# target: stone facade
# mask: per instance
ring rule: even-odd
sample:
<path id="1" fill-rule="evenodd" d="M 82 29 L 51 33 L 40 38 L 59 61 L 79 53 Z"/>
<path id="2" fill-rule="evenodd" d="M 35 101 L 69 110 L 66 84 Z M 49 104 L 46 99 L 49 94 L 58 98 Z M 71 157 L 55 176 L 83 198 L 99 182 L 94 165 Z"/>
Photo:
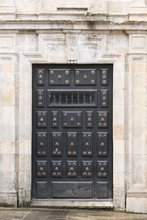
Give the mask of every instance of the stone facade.
<path id="1" fill-rule="evenodd" d="M 0 205 L 23 206 L 30 205 L 49 205 L 60 206 L 60 202 L 54 203 L 48 202 L 40 203 L 31 201 L 31 168 L 32 148 L 31 144 L 32 134 L 32 64 L 43 63 L 47 64 L 52 63 L 79 63 L 83 64 L 90 63 L 94 64 L 109 63 L 113 64 L 113 178 L 113 202 L 104 202 L 106 201 L 85 203 L 75 202 L 62 202 L 62 205 L 71 206 L 83 206 L 112 207 L 133 212 L 147 213 L 147 0 L 121 0 L 117 1 L 111 0 L 68 0 L 6 0 L 4 1 L 0 0 L 0 109 Z"/>

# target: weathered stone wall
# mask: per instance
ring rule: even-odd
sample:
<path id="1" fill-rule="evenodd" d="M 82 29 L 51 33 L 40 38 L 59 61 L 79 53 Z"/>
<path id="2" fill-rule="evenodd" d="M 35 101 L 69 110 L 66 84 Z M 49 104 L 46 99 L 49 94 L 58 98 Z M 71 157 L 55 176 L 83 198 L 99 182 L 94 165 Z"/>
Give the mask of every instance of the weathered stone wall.
<path id="1" fill-rule="evenodd" d="M 114 194 L 113 202 L 99 202 L 87 205 L 102 206 L 112 206 L 134 212 L 147 212 L 147 0 L 136 1 L 130 0 L 109 1 L 103 0 L 77 0 L 73 1 L 61 0 L 6 0 L 4 1 L 0 0 L 0 113 L 0 205 L 29 205 L 31 200 L 31 144 L 32 126 L 31 122 L 32 108 L 32 63 L 113 63 L 113 139 L 113 188 Z"/>

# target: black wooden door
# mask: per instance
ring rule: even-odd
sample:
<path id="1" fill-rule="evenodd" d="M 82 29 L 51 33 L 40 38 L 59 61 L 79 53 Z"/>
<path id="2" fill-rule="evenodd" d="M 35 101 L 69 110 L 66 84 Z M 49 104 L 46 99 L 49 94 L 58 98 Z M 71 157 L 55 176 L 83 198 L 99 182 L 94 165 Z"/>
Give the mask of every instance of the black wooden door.
<path id="1" fill-rule="evenodd" d="M 32 129 L 33 141 L 32 185 L 32 198 L 51 199 L 69 198 L 80 199 L 84 198 L 91 199 L 105 199 L 112 198 L 112 65 L 33 65 L 33 92 L 32 96 L 33 110 L 32 121 L 33 125 Z"/>

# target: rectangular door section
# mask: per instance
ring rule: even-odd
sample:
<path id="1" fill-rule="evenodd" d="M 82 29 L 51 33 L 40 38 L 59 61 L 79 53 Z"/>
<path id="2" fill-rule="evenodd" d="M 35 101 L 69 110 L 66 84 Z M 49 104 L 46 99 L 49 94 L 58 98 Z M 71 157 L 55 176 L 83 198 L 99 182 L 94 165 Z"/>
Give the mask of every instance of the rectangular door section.
<path id="1" fill-rule="evenodd" d="M 32 120 L 32 171 L 32 198 L 39 199 L 89 199 L 93 200 L 104 199 L 111 199 L 112 197 L 112 119 L 112 82 L 113 70 L 112 65 L 107 64 L 101 65 L 46 65 L 33 65 L 32 96 L 32 105 L 33 109 Z"/>

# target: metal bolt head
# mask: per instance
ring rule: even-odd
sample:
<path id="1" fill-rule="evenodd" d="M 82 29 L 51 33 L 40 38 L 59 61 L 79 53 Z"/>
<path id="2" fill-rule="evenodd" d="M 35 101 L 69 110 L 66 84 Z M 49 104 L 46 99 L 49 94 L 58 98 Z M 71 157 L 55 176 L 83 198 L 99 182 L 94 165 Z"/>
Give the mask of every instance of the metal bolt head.
<path id="1" fill-rule="evenodd" d="M 65 80 L 65 83 L 68 84 L 69 82 L 69 80 Z"/>
<path id="2" fill-rule="evenodd" d="M 95 71 L 91 71 L 91 74 L 95 74 Z"/>
<path id="3" fill-rule="evenodd" d="M 50 83 L 53 84 L 54 82 L 54 80 L 50 80 Z"/>
<path id="4" fill-rule="evenodd" d="M 57 117 L 56 119 L 54 116 L 53 121 L 57 121 Z"/>
<path id="5" fill-rule="evenodd" d="M 44 72 L 41 70 L 39 70 L 38 73 L 41 74 Z"/>
<path id="6" fill-rule="evenodd" d="M 43 117 L 41 117 L 40 120 L 42 123 L 44 121 Z"/>
<path id="7" fill-rule="evenodd" d="M 102 143 L 99 145 L 104 146 L 104 142 L 100 142 Z"/>
<path id="8" fill-rule="evenodd" d="M 91 84 L 94 84 L 95 82 L 95 80 L 91 80 Z"/>

